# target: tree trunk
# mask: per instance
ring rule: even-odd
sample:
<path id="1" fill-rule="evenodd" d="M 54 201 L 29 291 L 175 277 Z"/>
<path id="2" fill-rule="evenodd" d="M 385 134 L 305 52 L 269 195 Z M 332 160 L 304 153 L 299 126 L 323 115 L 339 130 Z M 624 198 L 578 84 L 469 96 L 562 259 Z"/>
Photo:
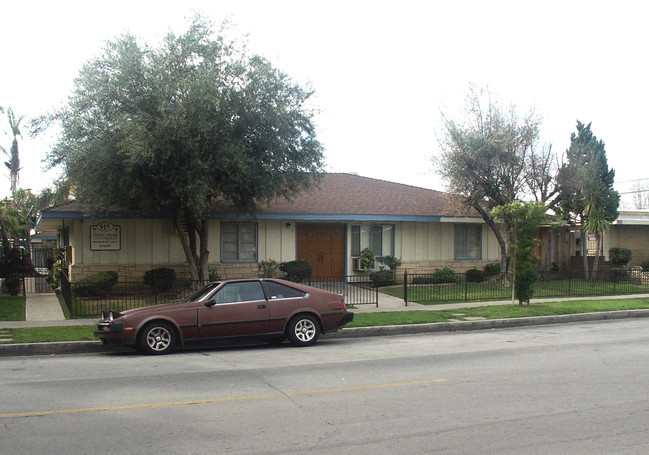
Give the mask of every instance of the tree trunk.
<path id="1" fill-rule="evenodd" d="M 185 230 L 182 220 L 182 212 L 177 212 L 173 218 L 174 226 L 184 252 L 192 281 L 201 281 L 201 276 L 199 271 L 199 267 L 195 252 L 191 250 L 189 237 Z"/>
<path id="2" fill-rule="evenodd" d="M 191 220 L 186 220 L 186 224 L 182 224 L 183 217 L 182 213 L 176 213 L 174 220 L 174 226 L 183 249 L 190 273 L 192 281 L 199 282 L 206 282 L 208 279 L 209 249 L 208 251 L 209 231 L 209 217 L 197 223 L 192 224 Z M 197 232 L 199 239 L 198 243 L 196 237 Z"/>
<path id="3" fill-rule="evenodd" d="M 498 226 L 491 217 L 482 207 L 477 204 L 472 206 L 479 212 L 486 224 L 490 227 L 496 238 L 498 242 L 500 249 L 500 254 L 501 276 L 504 278 L 508 276 L 509 261 L 507 255 L 508 254 L 507 247 L 507 243 L 504 238 L 502 233 Z"/>
<path id="4" fill-rule="evenodd" d="M 209 253 L 208 246 L 209 234 L 210 222 L 209 218 L 205 218 L 200 224 L 200 229 L 199 233 L 200 241 L 200 259 L 199 272 L 200 280 L 206 282 L 209 278 Z"/>
<path id="5" fill-rule="evenodd" d="M 588 235 L 587 231 L 581 231 L 582 241 L 582 247 L 583 263 L 585 280 L 588 281 L 589 277 L 588 252 Z"/>
<path id="6" fill-rule="evenodd" d="M 598 265 L 600 257 L 602 246 L 601 244 L 603 240 L 601 235 L 597 234 L 596 238 L 597 238 L 596 242 L 597 248 L 592 272 L 591 276 L 591 280 L 594 281 L 597 279 Z"/>

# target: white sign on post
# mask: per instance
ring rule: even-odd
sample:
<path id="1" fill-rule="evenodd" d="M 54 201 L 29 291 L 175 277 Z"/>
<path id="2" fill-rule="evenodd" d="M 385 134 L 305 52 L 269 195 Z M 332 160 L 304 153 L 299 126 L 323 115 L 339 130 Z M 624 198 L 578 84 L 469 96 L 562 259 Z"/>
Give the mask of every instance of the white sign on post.
<path id="1" fill-rule="evenodd" d="M 119 226 L 115 226 L 109 223 L 99 223 L 98 225 L 90 227 L 90 242 L 91 250 L 100 251 L 119 251 L 121 248 L 121 234 Z"/>

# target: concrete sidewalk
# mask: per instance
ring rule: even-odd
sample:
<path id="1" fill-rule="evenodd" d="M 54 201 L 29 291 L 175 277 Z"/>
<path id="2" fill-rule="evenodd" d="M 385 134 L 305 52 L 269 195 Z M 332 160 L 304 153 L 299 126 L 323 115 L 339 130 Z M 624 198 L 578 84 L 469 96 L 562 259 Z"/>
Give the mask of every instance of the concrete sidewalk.
<path id="1" fill-rule="evenodd" d="M 433 310 L 440 311 L 500 305 L 512 305 L 511 299 L 507 300 L 453 303 L 449 304 L 434 304 L 426 305 L 410 302 L 406 305 L 402 299 L 385 294 L 379 293 L 379 306 L 371 305 L 357 305 L 349 310 L 355 313 L 371 313 L 401 311 L 429 311 Z M 541 303 L 546 302 L 592 300 L 612 300 L 636 298 L 645 298 L 649 300 L 649 294 L 634 294 L 630 295 L 600 296 L 590 296 L 551 298 L 533 299 L 532 303 Z M 518 306 L 518 301 L 513 304 Z"/>

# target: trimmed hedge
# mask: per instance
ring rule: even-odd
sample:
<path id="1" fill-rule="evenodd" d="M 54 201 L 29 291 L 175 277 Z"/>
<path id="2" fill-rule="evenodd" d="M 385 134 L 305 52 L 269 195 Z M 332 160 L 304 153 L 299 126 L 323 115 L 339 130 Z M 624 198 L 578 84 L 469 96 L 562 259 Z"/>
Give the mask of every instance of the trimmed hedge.
<path id="1" fill-rule="evenodd" d="M 298 260 L 294 261 L 284 262 L 279 265 L 279 270 L 286 273 L 286 279 L 290 281 L 299 283 L 306 279 L 310 278 L 312 275 L 312 267 L 308 261 L 304 260 Z"/>
<path id="2" fill-rule="evenodd" d="M 395 284 L 394 273 L 392 270 L 381 270 L 370 273 L 369 278 L 373 283 L 375 287 L 389 286 Z"/>
<path id="3" fill-rule="evenodd" d="M 474 268 L 466 271 L 465 276 L 467 282 L 473 282 L 478 283 L 483 281 L 485 273 L 483 271 L 476 268 Z"/>
<path id="4" fill-rule="evenodd" d="M 616 267 L 625 266 L 631 261 L 632 257 L 632 251 L 626 248 L 614 247 L 615 248 L 610 248 L 609 252 L 610 262 L 612 266 Z"/>
<path id="5" fill-rule="evenodd" d="M 144 274 L 144 279 L 145 283 L 152 287 L 155 292 L 158 293 L 165 292 L 172 288 L 175 282 L 176 278 L 175 270 L 168 268 L 156 268 L 148 271 Z"/>
<path id="6" fill-rule="evenodd" d="M 107 272 L 99 272 L 84 278 L 78 282 L 73 284 L 72 289 L 75 294 L 82 296 L 99 296 L 107 294 L 113 286 L 117 283 L 118 277 L 118 273 L 113 271 L 109 271 Z"/>

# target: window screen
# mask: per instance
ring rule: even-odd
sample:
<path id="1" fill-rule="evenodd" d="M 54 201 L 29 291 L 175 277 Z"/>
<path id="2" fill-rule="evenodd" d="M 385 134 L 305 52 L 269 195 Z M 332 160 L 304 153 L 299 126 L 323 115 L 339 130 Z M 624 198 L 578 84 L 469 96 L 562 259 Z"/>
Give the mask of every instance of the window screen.
<path id="1" fill-rule="evenodd" d="M 481 243 L 482 237 L 482 226 L 478 224 L 456 224 L 454 232 L 454 240 L 455 260 L 481 260 L 482 247 Z"/>

